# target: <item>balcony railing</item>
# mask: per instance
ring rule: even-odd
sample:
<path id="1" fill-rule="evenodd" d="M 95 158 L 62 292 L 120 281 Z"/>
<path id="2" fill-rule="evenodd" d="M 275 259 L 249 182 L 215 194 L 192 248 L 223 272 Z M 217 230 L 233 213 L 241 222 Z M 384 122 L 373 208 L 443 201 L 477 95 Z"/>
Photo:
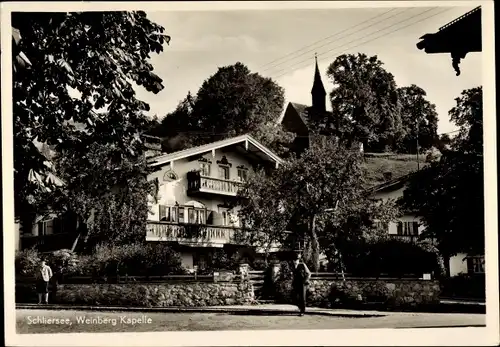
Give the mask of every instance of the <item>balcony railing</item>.
<path id="1" fill-rule="evenodd" d="M 189 172 L 187 177 L 188 179 L 188 193 L 198 193 L 219 194 L 229 196 L 236 196 L 241 185 L 241 182 L 230 180 L 221 179 L 204 176 L 197 172 Z"/>
<path id="2" fill-rule="evenodd" d="M 46 235 L 39 235 L 25 234 L 21 235 L 20 243 L 21 249 L 25 249 L 34 247 L 39 251 L 43 252 L 61 249 L 70 249 L 77 236 L 76 233 L 67 232 L 65 233 L 58 233 Z"/>
<path id="3" fill-rule="evenodd" d="M 243 229 L 233 227 L 223 226 L 202 225 L 192 224 L 182 224 L 166 222 L 148 221 L 147 226 L 146 241 L 172 241 L 187 245 L 205 247 L 221 247 L 225 244 L 237 244 L 235 236 Z"/>
<path id="4" fill-rule="evenodd" d="M 405 241 L 416 242 L 418 241 L 418 236 L 416 235 L 403 235 L 393 234 L 389 234 L 389 237 L 399 240 Z"/>
<path id="5" fill-rule="evenodd" d="M 419 241 L 419 237 L 421 236 L 413 235 L 403 235 L 393 234 L 389 234 L 389 237 L 399 240 L 402 240 L 415 243 Z M 436 239 L 427 238 L 424 240 L 432 242 L 430 243 L 434 245 L 438 244 Z"/>

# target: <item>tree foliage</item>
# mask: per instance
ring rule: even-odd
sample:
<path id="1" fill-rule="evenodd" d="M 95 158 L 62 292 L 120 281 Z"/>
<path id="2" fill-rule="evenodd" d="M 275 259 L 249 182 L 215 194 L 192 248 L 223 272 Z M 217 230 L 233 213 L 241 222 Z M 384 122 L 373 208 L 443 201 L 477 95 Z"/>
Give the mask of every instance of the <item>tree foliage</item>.
<path id="1" fill-rule="evenodd" d="M 340 136 L 349 142 L 362 141 L 366 150 L 383 150 L 389 148 L 394 148 L 396 140 L 400 137 L 403 131 L 401 117 L 401 106 L 398 99 L 398 90 L 393 76 L 383 68 L 383 63 L 375 56 L 369 57 L 364 54 L 358 53 L 357 55 L 345 54 L 337 57 L 327 70 L 327 74 L 334 83 L 334 87 L 330 95 L 332 106 L 332 119 L 325 121 L 332 125 L 327 127 L 336 129 Z"/>
<path id="2" fill-rule="evenodd" d="M 58 152 L 77 148 L 81 150 L 92 144 L 112 144 L 122 152 L 134 156 L 141 150 L 141 142 L 138 133 L 148 123 L 145 113 L 150 107 L 135 96 L 134 85 L 138 85 L 155 94 L 163 89 L 162 80 L 152 72 L 154 67 L 147 60 L 151 53 L 160 53 L 171 38 L 163 34 L 164 28 L 150 21 L 142 11 L 132 12 L 107 12 L 39 13 L 19 12 L 12 14 L 12 26 L 19 31 L 21 37 L 13 53 L 13 60 L 18 60 L 19 51 L 28 57 L 31 65 L 25 64 L 21 70 L 17 64 L 13 81 L 14 153 L 16 214 L 23 214 L 30 209 L 34 215 L 47 206 L 46 201 L 52 198 L 45 196 L 61 189 L 49 177 L 53 170 L 49 160 L 39 152 L 36 142 L 50 145 Z"/>
<path id="3" fill-rule="evenodd" d="M 456 99 L 456 106 L 449 111 L 450 119 L 460 127 L 459 135 L 452 140 L 451 148 L 443 153 L 439 161 L 434 162 L 423 170 L 415 175 L 405 193 L 404 202 L 407 207 L 416 211 L 421 216 L 426 228 L 425 234 L 437 239 L 440 251 L 447 256 L 452 256 L 458 253 L 480 254 L 484 253 L 484 191 L 482 137 L 482 86 L 463 91 L 460 97 Z"/>
<path id="4" fill-rule="evenodd" d="M 261 244 L 269 244 L 274 241 L 283 244 L 300 240 L 304 248 L 306 261 L 317 271 L 320 251 L 332 246 L 331 233 L 360 233 L 372 231 L 377 209 L 383 210 L 387 205 L 367 200 L 363 182 L 364 172 L 360 153 L 348 150 L 333 141 L 328 140 L 315 145 L 298 158 L 284 163 L 269 176 L 259 172 L 248 181 L 240 193 L 242 206 L 240 213 L 245 220 L 251 221 L 251 230 L 247 232 L 250 242 L 261 240 Z M 285 230 L 292 231 L 292 240 Z M 296 247 L 299 245 L 291 243 L 289 247 Z"/>
<path id="5" fill-rule="evenodd" d="M 110 145 L 93 144 L 83 151 L 64 151 L 56 159 L 58 171 L 66 182 L 66 188 L 54 201 L 52 205 L 62 211 L 69 210 L 74 212 L 84 221 L 87 228 L 84 237 L 90 236 L 96 242 L 105 240 L 112 242 L 124 243 L 142 240 L 145 233 L 145 226 L 149 211 L 148 205 L 144 203 L 150 196 L 154 196 L 156 187 L 153 182 L 147 182 L 147 176 L 151 171 L 144 156 L 140 155 L 133 157 L 124 155 L 122 151 L 118 146 Z"/>
<path id="6" fill-rule="evenodd" d="M 418 138 L 418 145 L 421 150 L 426 150 L 437 144 L 438 140 L 437 130 L 438 122 L 438 118 L 435 106 L 425 99 L 426 93 L 423 89 L 413 84 L 407 87 L 398 88 L 399 99 L 401 106 L 401 114 L 402 126 L 404 130 L 404 134 L 400 140 L 398 146 L 398 150 L 405 153 L 416 153 L 417 147 L 417 136 Z"/>
<path id="7" fill-rule="evenodd" d="M 282 144 L 290 143 L 293 138 L 290 134 L 285 133 L 276 122 L 283 111 L 284 103 L 284 90 L 271 79 L 252 72 L 243 64 L 239 62 L 233 65 L 221 67 L 216 73 L 205 80 L 195 96 L 188 94 L 173 112 L 167 115 L 162 121 L 161 132 L 171 140 L 166 144 L 173 150 L 249 133 L 256 137 L 260 141 L 278 151 L 287 150 Z"/>

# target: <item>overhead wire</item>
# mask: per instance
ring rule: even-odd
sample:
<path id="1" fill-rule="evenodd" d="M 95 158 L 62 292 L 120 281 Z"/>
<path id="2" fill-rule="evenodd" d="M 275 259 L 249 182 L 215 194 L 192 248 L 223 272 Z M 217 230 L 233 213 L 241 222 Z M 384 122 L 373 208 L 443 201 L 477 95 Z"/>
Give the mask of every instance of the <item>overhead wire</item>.
<path id="1" fill-rule="evenodd" d="M 419 23 L 423 21 L 431 18 L 441 14 L 450 10 L 448 7 L 447 9 L 426 17 L 418 21 L 413 22 L 389 32 L 385 33 L 369 40 L 366 40 L 354 46 L 348 48 L 340 52 L 337 52 L 335 55 L 338 55 L 344 53 L 353 48 L 357 48 L 358 47 L 399 31 L 408 27 Z M 309 65 L 311 60 L 307 59 L 297 63 L 287 68 L 282 69 L 279 71 L 284 71 L 295 67 L 301 65 L 293 70 L 296 70 L 304 66 Z M 397 23 L 376 31 L 369 35 L 368 36 L 375 34 L 379 32 L 387 29 L 405 21 L 404 20 Z M 317 54 L 317 58 L 328 53 L 334 51 L 339 48 L 345 46 L 345 45 Z M 289 73 L 288 71 L 277 75 L 271 75 L 275 80 Z M 430 9 L 412 18 L 415 18 L 419 16 L 432 10 Z M 334 55 L 330 55 L 322 59 L 326 59 L 334 56 Z M 356 39 L 346 44 L 355 42 L 360 39 Z M 302 63 L 306 63 L 305 65 Z"/>
<path id="2" fill-rule="evenodd" d="M 285 58 L 292 56 L 301 51 L 307 48 L 315 46 L 317 44 L 330 39 L 370 21 L 377 18 L 379 19 L 383 16 L 397 9 L 395 8 L 385 12 L 381 15 L 377 15 L 369 19 L 348 28 L 335 33 L 313 43 L 305 46 L 289 53 L 281 57 L 270 62 L 260 66 L 259 68 L 267 67 L 265 69 L 260 71 L 266 71 L 274 67 L 283 64 L 281 63 L 266 67 L 277 62 Z M 410 9 L 411 8 L 405 8 L 403 11 L 396 14 L 387 18 L 379 20 L 376 24 L 400 14 Z M 292 58 L 292 60 L 297 58 L 324 46 L 316 47 L 312 50 L 309 50 L 299 55 Z M 347 37 L 358 32 L 354 32 L 344 37 Z"/>

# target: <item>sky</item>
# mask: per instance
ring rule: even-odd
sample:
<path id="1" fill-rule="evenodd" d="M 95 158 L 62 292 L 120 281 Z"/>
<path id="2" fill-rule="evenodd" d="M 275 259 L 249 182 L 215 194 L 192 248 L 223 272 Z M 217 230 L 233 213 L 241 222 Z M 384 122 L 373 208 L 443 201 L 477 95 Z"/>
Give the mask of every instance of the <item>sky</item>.
<path id="1" fill-rule="evenodd" d="M 147 12 L 148 18 L 165 28 L 165 33 L 171 36 L 170 45 L 165 45 L 163 53 L 151 56 L 154 72 L 164 80 L 165 89 L 156 95 L 147 92 L 141 87 L 137 90 L 139 98 L 149 103 L 151 108 L 150 115 L 156 115 L 160 118 L 173 110 L 189 91 L 195 95 L 203 81 L 215 74 L 218 68 L 240 62 L 248 66 L 251 71 L 273 79 L 285 89 L 286 102 L 296 102 L 310 105 L 314 68 L 314 54 L 318 53 L 318 63 L 327 93 L 332 89 L 333 83 L 326 75 L 326 70 L 336 57 L 344 53 L 375 55 L 384 63 L 384 68 L 393 74 L 398 86 L 418 85 L 427 92 L 427 99 L 435 105 L 439 116 L 438 133 L 452 132 L 458 128 L 449 121 L 448 111 L 455 105 L 455 99 L 462 91 L 482 84 L 481 53 L 469 53 L 461 63 L 461 75 L 456 77 L 449 54 L 428 54 L 417 49 L 416 45 L 422 35 L 436 32 L 440 27 L 474 8 L 470 7 L 417 7 L 379 8 L 289 10 L 201 11 L 163 11 Z"/>

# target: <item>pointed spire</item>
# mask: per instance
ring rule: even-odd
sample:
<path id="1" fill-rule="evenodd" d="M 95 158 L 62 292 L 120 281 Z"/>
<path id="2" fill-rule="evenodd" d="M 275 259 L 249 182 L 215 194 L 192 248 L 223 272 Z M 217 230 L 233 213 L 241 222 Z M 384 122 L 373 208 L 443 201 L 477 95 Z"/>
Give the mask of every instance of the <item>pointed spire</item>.
<path id="1" fill-rule="evenodd" d="M 320 111 L 326 111 L 326 91 L 322 81 L 317 59 L 317 55 L 315 52 L 315 70 L 313 86 L 311 91 L 312 97 L 312 107 Z"/>

